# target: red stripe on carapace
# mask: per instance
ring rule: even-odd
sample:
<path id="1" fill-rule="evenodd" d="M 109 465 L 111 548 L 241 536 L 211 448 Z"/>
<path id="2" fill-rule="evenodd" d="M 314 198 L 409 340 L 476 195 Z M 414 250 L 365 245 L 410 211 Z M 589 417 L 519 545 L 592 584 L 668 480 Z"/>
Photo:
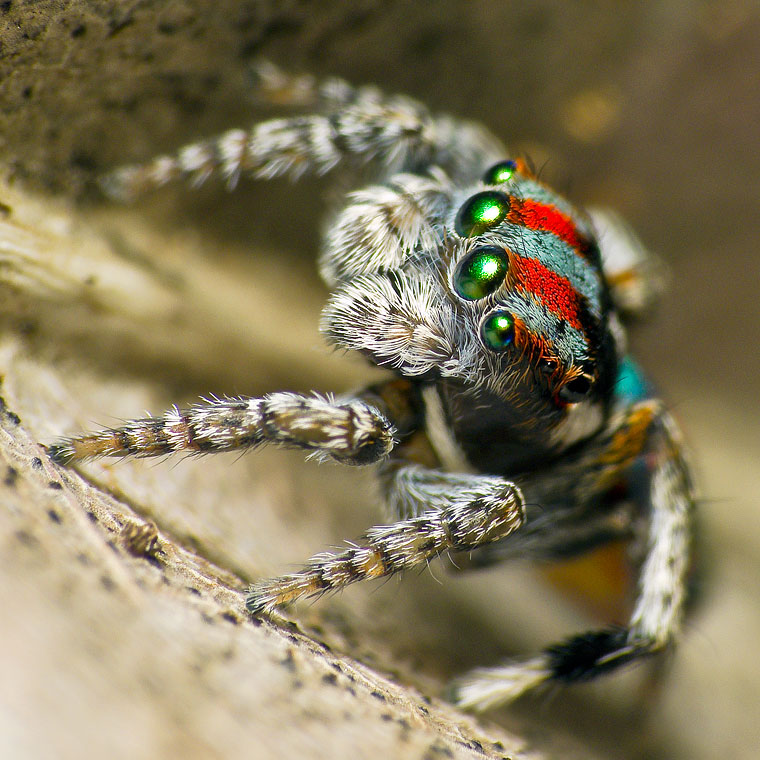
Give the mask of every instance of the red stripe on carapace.
<path id="1" fill-rule="evenodd" d="M 511 273 L 514 278 L 515 288 L 530 294 L 538 300 L 551 312 L 564 320 L 573 327 L 582 331 L 583 327 L 580 315 L 580 297 L 567 278 L 560 275 L 549 269 L 536 259 L 514 256 L 511 260 Z"/>
<path id="2" fill-rule="evenodd" d="M 587 239 L 579 233 L 572 219 L 551 205 L 539 203 L 530 199 L 523 199 L 512 196 L 510 200 L 510 209 L 507 216 L 507 221 L 530 229 L 549 232 L 555 235 L 572 247 L 577 253 L 585 257 L 588 253 L 589 243 Z"/>

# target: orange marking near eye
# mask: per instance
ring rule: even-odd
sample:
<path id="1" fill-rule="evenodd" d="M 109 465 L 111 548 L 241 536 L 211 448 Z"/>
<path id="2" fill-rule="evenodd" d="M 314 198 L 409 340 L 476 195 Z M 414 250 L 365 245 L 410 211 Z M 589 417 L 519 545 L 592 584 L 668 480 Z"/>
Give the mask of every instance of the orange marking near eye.
<path id="1" fill-rule="evenodd" d="M 524 159 L 520 158 L 516 158 L 514 161 L 516 167 L 516 171 L 521 175 L 525 177 L 531 178 L 535 178 L 535 173 Z"/>

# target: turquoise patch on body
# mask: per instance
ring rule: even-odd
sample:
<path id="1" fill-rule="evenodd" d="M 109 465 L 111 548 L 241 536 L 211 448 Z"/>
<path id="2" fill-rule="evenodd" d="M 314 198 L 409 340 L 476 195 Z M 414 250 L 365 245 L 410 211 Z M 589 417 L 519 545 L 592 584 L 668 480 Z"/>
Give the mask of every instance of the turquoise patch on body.
<path id="1" fill-rule="evenodd" d="M 615 383 L 615 396 L 622 399 L 633 401 L 638 401 L 652 396 L 652 388 L 641 370 L 634 360 L 629 356 L 625 356 L 620 363 L 617 377 Z"/>

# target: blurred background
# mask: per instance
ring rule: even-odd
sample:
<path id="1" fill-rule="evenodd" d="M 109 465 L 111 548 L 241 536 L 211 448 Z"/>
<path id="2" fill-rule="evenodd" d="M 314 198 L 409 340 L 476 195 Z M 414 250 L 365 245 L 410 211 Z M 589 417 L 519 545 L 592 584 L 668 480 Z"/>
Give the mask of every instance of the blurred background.
<path id="1" fill-rule="evenodd" d="M 580 204 L 609 206 L 621 213 L 670 268 L 670 289 L 653 314 L 631 333 L 633 349 L 673 408 L 690 444 L 700 489 L 700 599 L 675 656 L 663 663 L 592 684 L 528 699 L 487 716 L 548 753 L 579 745 L 583 756 L 618 758 L 756 758 L 760 693 L 760 514 L 758 506 L 760 331 L 758 240 L 760 11 L 753 0 L 616 2 L 478 0 L 418 3 L 371 0 L 340 2 L 153 1 L 0 3 L 0 161 L 2 165 L 2 350 L 5 396 L 39 440 L 215 394 L 256 394 L 276 389 L 345 391 L 376 375 L 358 360 L 329 353 L 315 329 L 325 293 L 315 271 L 321 225 L 331 200 L 322 181 L 243 183 L 233 194 L 214 181 L 198 189 L 170 186 L 127 208 L 114 208 L 94 191 L 94 178 L 111 167 L 145 160 L 193 140 L 277 114 L 260 107 L 251 88 L 251 63 L 264 57 L 291 71 L 337 76 L 418 97 L 434 109 L 481 121 L 516 151 L 530 154 L 546 178 Z M 315 466 L 287 453 L 263 451 L 240 459 L 89 465 L 87 475 L 198 552 L 245 579 L 282 572 L 316 551 L 358 534 L 380 516 L 367 473 Z M 465 669 L 536 649 L 589 624 L 589 613 L 544 584 L 529 567 L 496 568 L 475 574 L 452 575 L 441 564 L 418 577 L 355 588 L 336 598 L 300 608 L 295 618 L 330 645 L 429 694 L 441 694 L 447 680 Z M 78 657 L 74 655 L 60 678 L 76 682 Z M 61 613 L 38 604 L 40 626 Z"/>

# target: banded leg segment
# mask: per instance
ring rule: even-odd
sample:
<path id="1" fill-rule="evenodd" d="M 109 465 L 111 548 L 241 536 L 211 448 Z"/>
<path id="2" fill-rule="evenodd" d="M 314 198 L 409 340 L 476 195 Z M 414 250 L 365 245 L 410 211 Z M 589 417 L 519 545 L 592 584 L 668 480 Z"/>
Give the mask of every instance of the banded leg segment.
<path id="1" fill-rule="evenodd" d="M 459 180 L 476 178 L 486 167 L 506 154 L 498 140 L 478 125 L 446 116 L 434 116 L 419 102 L 403 96 L 384 96 L 374 87 L 354 88 L 341 80 L 331 79 L 322 87 L 316 87 L 307 80 L 279 75 L 264 79 L 263 95 L 272 101 L 281 98 L 308 103 L 314 100 L 325 111 L 312 115 L 274 119 L 260 123 L 247 130 L 235 129 L 213 138 L 186 146 L 175 155 L 161 156 L 143 165 L 123 167 L 105 177 L 101 185 L 106 193 L 119 200 L 130 200 L 144 192 L 179 178 L 187 178 L 197 185 L 214 175 L 221 176 L 232 188 L 243 173 L 259 180 L 285 176 L 296 179 L 306 173 L 325 174 L 346 161 L 361 165 L 373 163 L 386 175 L 400 171 L 422 171 L 433 165 L 439 165 Z M 298 92 L 289 92 L 289 81 Z"/>
<path id="2" fill-rule="evenodd" d="M 199 453 L 239 450 L 267 443 L 308 450 L 320 456 L 349 464 L 368 464 L 384 458 L 394 445 L 394 432 L 391 424 L 382 414 L 362 401 L 352 400 L 336 403 L 323 398 L 282 392 L 256 398 L 210 399 L 183 411 L 174 406 L 161 417 L 131 420 L 122 426 L 60 440 L 47 448 L 52 458 L 62 464 L 104 456 L 158 456 L 180 451 Z"/>
<path id="3" fill-rule="evenodd" d="M 569 683 L 588 680 L 663 650 L 679 632 L 686 597 L 687 577 L 690 566 L 690 520 L 695 501 L 692 484 L 678 431 L 668 413 L 656 402 L 646 402 L 632 406 L 629 417 L 634 420 L 647 413 L 653 414 L 648 430 L 647 445 L 641 452 L 653 461 L 649 479 L 649 506 L 646 555 L 640 571 L 636 604 L 628 625 L 583 633 L 551 646 L 541 655 L 526 660 L 510 662 L 500 667 L 476 670 L 454 685 L 454 698 L 460 705 L 483 710 L 513 700 L 527 691 L 550 681 Z M 599 459 L 607 467 L 615 457 L 624 455 L 641 431 L 620 429 Z"/>
<path id="4" fill-rule="evenodd" d="M 245 603 L 252 614 L 265 613 L 303 597 L 317 596 L 330 591 L 335 591 L 357 581 L 387 576 L 427 562 L 448 550 L 465 551 L 504 538 L 520 526 L 524 519 L 524 502 L 518 487 L 501 480 L 496 488 L 491 477 L 480 488 L 472 487 L 453 493 L 446 508 L 428 510 L 418 516 L 389 525 L 373 527 L 353 545 L 341 552 L 315 555 L 300 572 L 253 584 Z"/>
<path id="5" fill-rule="evenodd" d="M 515 484 L 500 477 L 471 473 L 451 473 L 416 465 L 400 465 L 392 458 L 381 467 L 380 476 L 389 513 L 394 516 L 405 519 L 419 516 L 431 509 L 441 511 L 447 509 L 455 503 L 470 500 L 474 502 L 488 494 L 498 494 Z"/>

